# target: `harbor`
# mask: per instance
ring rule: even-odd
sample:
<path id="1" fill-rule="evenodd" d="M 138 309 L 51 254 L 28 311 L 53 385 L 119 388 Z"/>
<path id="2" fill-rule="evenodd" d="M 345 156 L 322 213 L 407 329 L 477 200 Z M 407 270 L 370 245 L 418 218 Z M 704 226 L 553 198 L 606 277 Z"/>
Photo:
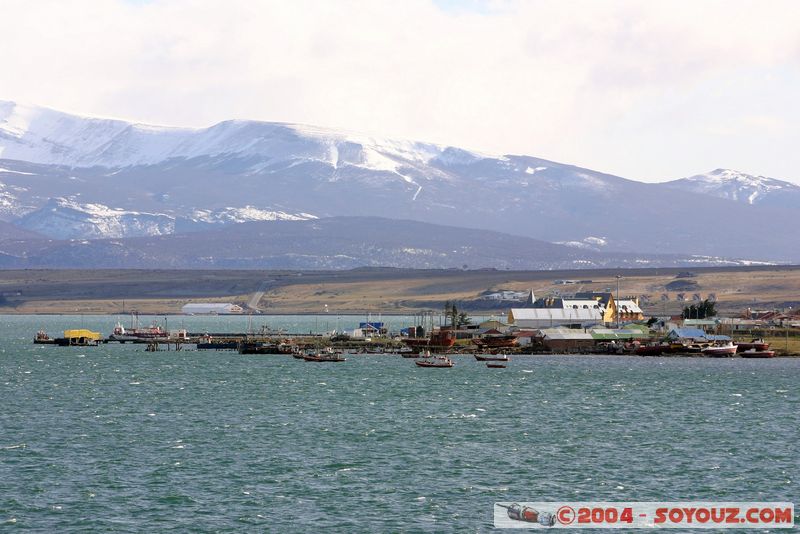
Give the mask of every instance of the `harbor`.
<path id="1" fill-rule="evenodd" d="M 92 328 L 68 327 L 58 331 L 41 328 L 32 336 L 34 344 L 43 345 L 89 347 L 112 344 L 132 344 L 150 351 L 231 351 L 243 354 L 290 355 L 315 350 L 332 350 L 338 353 L 399 355 L 414 359 L 428 353 L 436 355 L 489 355 L 608 354 L 650 357 L 725 357 L 766 358 L 797 355 L 800 329 L 767 327 L 731 331 L 731 323 L 723 318 L 700 326 L 697 319 L 661 323 L 648 319 L 616 326 L 600 324 L 581 327 L 528 325 L 520 318 L 515 324 L 500 317 L 463 317 L 464 325 L 445 315 L 394 316 L 387 322 L 362 316 L 337 317 L 334 322 L 330 316 L 254 316 L 230 318 L 214 317 L 186 317 L 177 321 L 180 328 L 168 329 L 168 318 L 132 316 L 127 327 L 119 320 L 104 333 L 101 324 L 109 321 L 108 317 L 92 316 Z M 69 324 L 70 318 L 64 317 L 61 321 Z"/>

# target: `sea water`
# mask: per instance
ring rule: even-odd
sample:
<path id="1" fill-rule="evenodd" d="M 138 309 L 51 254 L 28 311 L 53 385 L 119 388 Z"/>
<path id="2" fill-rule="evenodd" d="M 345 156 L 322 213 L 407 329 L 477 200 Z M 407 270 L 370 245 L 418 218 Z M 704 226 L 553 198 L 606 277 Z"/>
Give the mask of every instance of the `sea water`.
<path id="1" fill-rule="evenodd" d="M 346 363 L 309 363 L 289 357 L 205 351 L 144 352 L 144 345 L 105 345 L 97 347 L 61 347 L 32 345 L 33 334 L 43 326 L 54 336 L 61 328 L 85 326 L 109 334 L 114 317 L 38 317 L 2 316 L 0 328 L 0 530 L 153 532 L 164 531 L 267 532 L 470 532 L 491 530 L 494 501 L 660 501 L 701 500 L 798 502 L 800 474 L 800 359 L 751 360 L 614 356 L 519 356 L 504 369 L 490 369 L 470 356 L 455 356 L 453 369 L 417 369 L 412 360 L 390 355 L 349 355 Z M 247 318 L 170 318 L 168 327 L 215 331 L 245 330 Z M 325 317 L 262 318 L 272 327 L 304 331 L 338 319 Z"/>

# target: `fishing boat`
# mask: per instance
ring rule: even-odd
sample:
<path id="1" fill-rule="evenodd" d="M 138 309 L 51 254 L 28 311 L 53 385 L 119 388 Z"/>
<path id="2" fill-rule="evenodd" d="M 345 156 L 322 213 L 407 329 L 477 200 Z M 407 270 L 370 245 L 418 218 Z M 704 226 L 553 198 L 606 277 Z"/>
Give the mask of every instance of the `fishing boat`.
<path id="1" fill-rule="evenodd" d="M 445 356 L 436 356 L 431 358 L 423 358 L 415 360 L 415 364 L 420 367 L 441 368 L 449 368 L 455 366 L 452 360 Z"/>
<path id="2" fill-rule="evenodd" d="M 238 352 L 241 354 L 291 354 L 292 350 L 291 346 L 281 343 L 272 343 L 256 341 L 241 341 L 238 345 Z"/>
<path id="3" fill-rule="evenodd" d="M 754 348 L 749 349 L 738 354 L 743 358 L 773 358 L 776 354 L 774 350 L 758 350 Z"/>
<path id="4" fill-rule="evenodd" d="M 401 339 L 405 345 L 414 349 L 443 350 L 450 348 L 455 344 L 456 338 L 454 333 L 450 330 L 440 330 L 434 332 L 428 337 L 413 337 Z"/>
<path id="5" fill-rule="evenodd" d="M 48 335 L 42 328 L 35 334 L 33 342 L 35 344 L 55 344 L 55 340 Z"/>
<path id="6" fill-rule="evenodd" d="M 729 341 L 728 343 L 716 345 L 711 345 L 706 347 L 701 350 L 702 355 L 710 357 L 731 357 L 737 353 L 737 345 Z"/>
<path id="7" fill-rule="evenodd" d="M 669 344 L 659 343 L 651 343 L 644 345 L 639 345 L 634 351 L 635 355 L 646 356 L 657 356 L 666 353 L 671 352 L 671 347 Z"/>
<path id="8" fill-rule="evenodd" d="M 699 354 L 706 348 L 710 347 L 711 345 L 707 343 L 687 343 L 679 342 L 670 344 L 668 352 L 681 355 L 688 355 Z"/>
<path id="9" fill-rule="evenodd" d="M 331 353 L 319 352 L 314 354 L 308 355 L 304 355 L 303 359 L 308 362 L 345 362 L 346 358 L 340 353 Z"/>
<path id="10" fill-rule="evenodd" d="M 757 351 L 768 351 L 770 343 L 766 342 L 762 339 L 758 338 L 759 339 L 753 339 L 749 342 L 741 342 L 737 345 L 739 354 L 753 349 Z"/>
<path id="11" fill-rule="evenodd" d="M 499 363 L 487 362 L 486 365 L 487 368 L 506 368 L 506 365 L 502 363 Z"/>
<path id="12" fill-rule="evenodd" d="M 506 362 L 510 361 L 510 357 L 504 354 L 492 355 L 483 355 L 475 354 L 474 356 L 477 361 L 481 361 L 488 362 L 492 361 L 501 362 Z"/>
<path id="13" fill-rule="evenodd" d="M 239 346 L 239 341 L 227 338 L 223 338 L 217 339 L 208 334 L 204 334 L 197 342 L 196 347 L 199 350 L 237 350 Z"/>
<path id="14" fill-rule="evenodd" d="M 144 343 L 156 340 L 163 340 L 169 338 L 169 333 L 154 321 L 149 327 L 139 328 L 139 319 L 138 314 L 133 313 L 131 321 L 131 327 L 126 328 L 118 321 L 108 339 L 110 341 L 116 341 L 121 343 L 130 342 L 137 342 Z"/>
<path id="15" fill-rule="evenodd" d="M 496 348 L 508 348 L 516 346 L 518 343 L 516 336 L 512 334 L 486 334 L 481 337 L 473 338 L 472 343 L 481 348 L 485 348 L 489 349 Z"/>

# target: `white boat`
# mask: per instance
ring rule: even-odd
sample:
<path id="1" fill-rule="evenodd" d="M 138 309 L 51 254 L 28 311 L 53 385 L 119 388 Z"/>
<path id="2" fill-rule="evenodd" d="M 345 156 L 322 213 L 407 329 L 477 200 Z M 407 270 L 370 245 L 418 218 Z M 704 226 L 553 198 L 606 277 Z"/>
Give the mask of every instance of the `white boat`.
<path id="1" fill-rule="evenodd" d="M 735 355 L 737 351 L 737 345 L 732 342 L 728 342 L 724 344 L 711 345 L 701 349 L 701 354 L 711 357 L 731 357 Z"/>
<path id="2" fill-rule="evenodd" d="M 415 364 L 420 367 L 441 368 L 448 368 L 453 367 L 454 364 L 452 360 L 445 356 L 441 355 L 436 356 L 431 358 L 428 357 L 415 360 Z"/>

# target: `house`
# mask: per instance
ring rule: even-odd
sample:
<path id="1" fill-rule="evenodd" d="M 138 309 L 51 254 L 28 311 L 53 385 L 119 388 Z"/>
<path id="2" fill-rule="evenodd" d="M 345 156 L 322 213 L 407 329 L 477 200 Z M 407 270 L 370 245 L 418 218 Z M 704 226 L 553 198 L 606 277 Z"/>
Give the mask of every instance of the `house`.
<path id="1" fill-rule="evenodd" d="M 182 313 L 189 315 L 214 315 L 237 314 L 243 313 L 243 307 L 230 303 L 205 303 L 199 302 L 197 303 L 191 303 L 187 304 L 182 307 Z"/>
<path id="2" fill-rule="evenodd" d="M 580 292 L 575 294 L 575 299 L 594 300 L 604 309 L 604 322 L 609 323 L 618 321 L 621 323 L 627 322 L 640 321 L 644 319 L 644 315 L 639 303 L 639 298 L 634 296 L 624 297 L 617 300 L 611 292 L 588 292 Z M 617 311 L 619 311 L 619 317 L 617 317 Z"/>
<path id="3" fill-rule="evenodd" d="M 703 341 L 707 340 L 707 334 L 702 330 L 698 328 L 674 328 L 665 336 L 670 340 L 677 340 L 681 339 L 686 340 Z"/>
<path id="4" fill-rule="evenodd" d="M 555 352 L 573 352 L 591 349 L 596 344 L 591 334 L 584 331 L 565 328 L 550 328 L 541 330 L 540 335 L 541 335 L 542 343 L 546 349 Z"/>

